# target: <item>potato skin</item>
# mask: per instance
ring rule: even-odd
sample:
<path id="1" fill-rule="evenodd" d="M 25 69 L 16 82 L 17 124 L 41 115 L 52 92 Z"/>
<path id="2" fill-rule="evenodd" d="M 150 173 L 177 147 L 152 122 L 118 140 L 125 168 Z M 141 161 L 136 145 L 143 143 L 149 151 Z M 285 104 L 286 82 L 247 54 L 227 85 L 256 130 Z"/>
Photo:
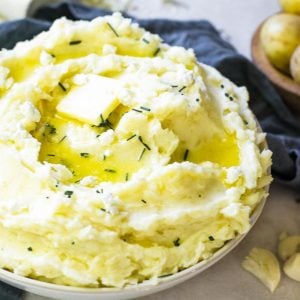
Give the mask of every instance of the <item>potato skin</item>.
<path id="1" fill-rule="evenodd" d="M 294 52 L 291 58 L 290 65 L 291 74 L 294 80 L 298 83 L 300 83 L 300 46 L 298 46 Z"/>
<path id="2" fill-rule="evenodd" d="M 280 4 L 284 12 L 295 14 L 299 14 L 300 16 L 300 0 L 280 0 Z"/>
<path id="3" fill-rule="evenodd" d="M 265 22 L 262 27 L 260 36 L 263 48 L 271 64 L 281 71 L 287 74 L 290 73 L 289 69 L 290 59 L 292 54 L 298 45 L 300 45 L 300 16 L 282 13 L 269 17 Z"/>

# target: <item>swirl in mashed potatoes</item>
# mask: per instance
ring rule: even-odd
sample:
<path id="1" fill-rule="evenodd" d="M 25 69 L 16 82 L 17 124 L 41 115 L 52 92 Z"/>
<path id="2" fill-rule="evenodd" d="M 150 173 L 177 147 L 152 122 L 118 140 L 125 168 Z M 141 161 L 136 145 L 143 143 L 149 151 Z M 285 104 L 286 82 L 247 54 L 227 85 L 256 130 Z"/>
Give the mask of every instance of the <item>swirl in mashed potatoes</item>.
<path id="1" fill-rule="evenodd" d="M 271 152 L 265 148 L 265 135 L 259 132 L 256 122 L 248 106 L 248 93 L 244 87 L 238 87 L 211 67 L 198 63 L 192 50 L 169 46 L 161 42 L 159 37 L 144 30 L 117 13 L 111 16 L 100 17 L 90 21 L 73 21 L 62 19 L 55 21 L 49 31 L 41 33 L 30 41 L 18 43 L 14 49 L 0 51 L 0 266 L 18 274 L 57 284 L 94 287 L 105 286 L 121 287 L 172 274 L 208 258 L 227 241 L 249 230 L 249 219 L 253 210 L 266 194 L 265 187 L 271 179 L 267 171 L 271 163 Z"/>

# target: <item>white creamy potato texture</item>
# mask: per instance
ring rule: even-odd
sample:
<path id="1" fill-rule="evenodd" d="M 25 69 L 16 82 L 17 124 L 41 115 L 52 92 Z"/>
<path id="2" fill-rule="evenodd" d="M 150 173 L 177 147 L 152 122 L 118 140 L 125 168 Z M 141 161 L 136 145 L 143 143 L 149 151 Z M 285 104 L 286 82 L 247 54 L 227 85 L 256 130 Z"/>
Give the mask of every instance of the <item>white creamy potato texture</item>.
<path id="1" fill-rule="evenodd" d="M 266 194 L 265 187 L 272 181 L 268 172 L 271 162 L 271 154 L 265 145 L 265 135 L 259 131 L 254 118 L 248 107 L 248 93 L 244 87 L 238 87 L 212 68 L 197 62 L 193 51 L 164 44 L 158 36 L 148 32 L 117 13 L 89 21 L 71 21 L 64 19 L 56 20 L 49 31 L 41 33 L 30 41 L 18 43 L 14 49 L 0 51 L 0 266 L 18 274 L 57 284 L 94 287 L 118 287 L 150 280 L 154 283 L 161 277 L 168 276 L 208 258 L 227 241 L 248 230 L 251 213 Z"/>

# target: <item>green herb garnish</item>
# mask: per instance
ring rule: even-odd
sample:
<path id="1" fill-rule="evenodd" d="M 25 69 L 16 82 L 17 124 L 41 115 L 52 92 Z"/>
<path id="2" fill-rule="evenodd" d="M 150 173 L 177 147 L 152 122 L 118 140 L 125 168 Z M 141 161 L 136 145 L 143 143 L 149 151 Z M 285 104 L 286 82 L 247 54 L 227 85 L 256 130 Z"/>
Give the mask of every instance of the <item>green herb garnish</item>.
<path id="1" fill-rule="evenodd" d="M 104 120 L 103 116 L 101 113 L 100 116 L 101 121 L 100 124 L 96 127 L 106 127 L 112 129 L 113 129 L 112 125 L 108 119 Z"/>
<path id="2" fill-rule="evenodd" d="M 147 44 L 151 43 L 147 40 L 148 39 L 143 38 L 142 37 L 142 41 L 146 43 Z"/>
<path id="3" fill-rule="evenodd" d="M 132 110 L 139 113 L 142 113 L 142 111 L 137 109 L 135 109 L 133 108 Z"/>
<path id="4" fill-rule="evenodd" d="M 151 109 L 147 107 L 141 106 L 140 107 L 141 109 L 149 112 L 150 110 L 151 112 Z"/>
<path id="5" fill-rule="evenodd" d="M 125 177 L 125 181 L 128 181 L 129 179 L 129 173 L 126 173 Z"/>
<path id="6" fill-rule="evenodd" d="M 136 137 L 136 134 L 135 134 L 131 136 L 126 140 L 129 141 L 135 137 Z"/>
<path id="7" fill-rule="evenodd" d="M 159 46 L 154 53 L 153 56 L 157 56 L 157 55 L 160 51 L 160 50 Z"/>
<path id="8" fill-rule="evenodd" d="M 178 90 L 179 93 L 183 91 L 185 88 L 186 90 L 186 86 L 184 86 Z"/>
<path id="9" fill-rule="evenodd" d="M 116 170 L 110 169 L 104 169 L 105 172 L 114 173 L 116 173 Z"/>
<path id="10" fill-rule="evenodd" d="M 85 158 L 89 157 L 89 153 L 82 152 L 81 154 L 80 152 L 80 156 Z"/>
<path id="11" fill-rule="evenodd" d="M 31 252 L 33 251 L 33 248 L 32 247 L 28 247 L 27 250 Z"/>
<path id="12" fill-rule="evenodd" d="M 187 159 L 189 154 L 189 150 L 187 149 L 186 148 L 183 159 L 185 162 Z"/>
<path id="13" fill-rule="evenodd" d="M 180 238 L 177 238 L 177 239 L 173 241 L 173 243 L 175 247 L 179 247 L 180 245 Z"/>
<path id="14" fill-rule="evenodd" d="M 55 154 L 47 154 L 47 156 L 54 157 L 55 157 Z"/>
<path id="15" fill-rule="evenodd" d="M 69 198 L 71 198 L 71 196 L 72 196 L 74 192 L 69 190 L 67 191 L 65 191 L 64 194 L 65 195 Z"/>
<path id="16" fill-rule="evenodd" d="M 65 92 L 67 91 L 67 90 L 61 82 L 58 83 L 58 84 L 61 89 Z"/>
<path id="17" fill-rule="evenodd" d="M 102 208 L 99 209 L 102 210 L 104 212 L 106 212 L 106 209 Z"/>
<path id="18" fill-rule="evenodd" d="M 214 241 L 215 240 L 213 236 L 210 236 L 208 237 L 210 241 Z"/>
<path id="19" fill-rule="evenodd" d="M 64 141 L 67 137 L 66 135 L 62 138 L 61 139 L 58 143 L 60 143 Z"/>
<path id="20" fill-rule="evenodd" d="M 56 128 L 52 125 L 48 123 L 45 125 L 49 132 L 49 134 L 53 135 L 56 134 Z"/>
<path id="21" fill-rule="evenodd" d="M 146 200 L 142 199 L 141 200 L 142 202 L 146 204 L 148 202 Z"/>
<path id="22" fill-rule="evenodd" d="M 143 140 L 141 136 L 138 137 L 138 138 L 140 142 L 144 145 L 146 149 L 150 151 L 151 149 Z"/>
<path id="23" fill-rule="evenodd" d="M 199 102 L 199 98 L 198 99 L 197 97 L 196 102 Z"/>
<path id="24" fill-rule="evenodd" d="M 114 28 L 108 21 L 107 24 L 111 30 L 112 30 L 116 37 L 119 37 L 119 35 Z"/>
<path id="25" fill-rule="evenodd" d="M 138 159 L 139 162 L 142 158 L 146 150 L 146 148 L 143 148 L 143 149 Z"/>
<path id="26" fill-rule="evenodd" d="M 75 41 L 71 41 L 70 40 L 69 45 L 77 45 L 82 43 L 82 41 L 80 40 L 73 40 Z"/>

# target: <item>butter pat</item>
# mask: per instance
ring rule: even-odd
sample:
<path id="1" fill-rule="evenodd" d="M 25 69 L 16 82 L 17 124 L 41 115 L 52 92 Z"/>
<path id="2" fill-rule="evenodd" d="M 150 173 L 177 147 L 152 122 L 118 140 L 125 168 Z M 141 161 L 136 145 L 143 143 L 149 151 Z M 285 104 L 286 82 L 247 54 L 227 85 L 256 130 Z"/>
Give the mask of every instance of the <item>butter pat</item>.
<path id="1" fill-rule="evenodd" d="M 71 118 L 93 125 L 98 125 L 101 121 L 101 116 L 105 121 L 109 115 L 119 104 L 118 95 L 120 90 L 120 86 L 117 80 L 97 75 L 90 74 L 88 75 L 84 75 L 85 82 L 83 85 L 74 87 L 61 101 L 56 108 L 59 113 L 67 117 Z"/>

